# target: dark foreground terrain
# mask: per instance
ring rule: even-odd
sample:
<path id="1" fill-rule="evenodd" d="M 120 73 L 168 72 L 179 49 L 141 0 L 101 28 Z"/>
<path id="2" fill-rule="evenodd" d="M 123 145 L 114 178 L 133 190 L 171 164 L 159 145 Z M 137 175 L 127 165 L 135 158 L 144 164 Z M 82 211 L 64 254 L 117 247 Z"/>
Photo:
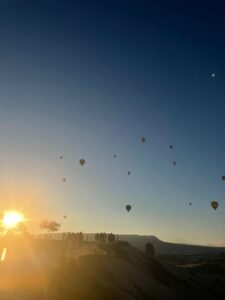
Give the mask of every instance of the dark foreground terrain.
<path id="1" fill-rule="evenodd" d="M 68 245 L 62 241 L 38 240 L 19 238 L 2 243 L 1 248 L 7 247 L 7 254 L 5 259 L 0 262 L 0 299 L 7 300 L 72 300 L 76 299 L 83 300 L 116 300 L 123 300 L 190 299 L 225 299 L 225 254 L 189 256 L 160 256 L 156 258 L 147 258 L 142 251 L 125 242 L 118 242 L 113 244 L 85 242 L 80 246 Z"/>

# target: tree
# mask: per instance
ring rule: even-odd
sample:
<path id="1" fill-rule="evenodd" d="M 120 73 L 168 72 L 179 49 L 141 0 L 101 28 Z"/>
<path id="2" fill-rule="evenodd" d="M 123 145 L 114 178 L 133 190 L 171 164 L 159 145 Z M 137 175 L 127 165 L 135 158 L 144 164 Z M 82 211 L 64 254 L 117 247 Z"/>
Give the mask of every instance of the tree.
<path id="1" fill-rule="evenodd" d="M 57 232 L 60 228 L 61 224 L 60 224 L 53 220 L 48 220 L 44 219 L 46 220 L 41 221 L 40 225 L 39 225 L 41 229 L 42 230 L 46 230 L 48 232 Z"/>

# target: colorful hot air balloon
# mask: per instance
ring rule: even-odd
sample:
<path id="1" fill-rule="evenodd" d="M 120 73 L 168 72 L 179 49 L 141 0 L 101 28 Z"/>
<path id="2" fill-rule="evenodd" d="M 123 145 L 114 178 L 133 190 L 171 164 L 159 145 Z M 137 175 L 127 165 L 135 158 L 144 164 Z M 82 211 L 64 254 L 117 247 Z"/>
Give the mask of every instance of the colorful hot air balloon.
<path id="1" fill-rule="evenodd" d="M 213 201 L 211 202 L 211 206 L 215 211 L 217 209 L 219 205 L 217 201 Z"/>
<path id="2" fill-rule="evenodd" d="M 126 210 L 129 212 L 132 208 L 132 206 L 130 205 L 126 205 Z"/>
<path id="3" fill-rule="evenodd" d="M 85 159 L 80 159 L 79 162 L 82 167 L 86 162 Z"/>
<path id="4" fill-rule="evenodd" d="M 145 137 L 141 137 L 141 141 L 143 144 L 146 140 L 146 138 Z"/>

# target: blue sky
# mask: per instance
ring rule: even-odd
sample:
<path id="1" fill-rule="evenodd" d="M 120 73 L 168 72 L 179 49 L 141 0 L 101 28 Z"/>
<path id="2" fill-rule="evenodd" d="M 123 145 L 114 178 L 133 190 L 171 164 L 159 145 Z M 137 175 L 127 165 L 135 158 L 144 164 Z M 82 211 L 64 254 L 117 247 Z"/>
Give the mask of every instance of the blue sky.
<path id="1" fill-rule="evenodd" d="M 225 245 L 225 185 L 220 178 L 225 172 L 225 143 L 224 139 L 225 121 L 224 115 L 225 107 L 225 56 L 225 1 L 218 1 L 136 1 L 12 1 L 1 1 L 0 8 L 0 111 L 1 167 L 0 171 L 1 209 L 22 208 L 29 219 L 29 227 L 36 233 L 40 219 L 47 217 L 63 221 L 62 230 L 105 231 L 125 233 L 154 234 L 167 241 L 181 240 L 189 243 Z M 211 200 L 217 200 L 220 206 L 216 212 L 210 208 Z M 79 166 L 79 158 L 85 158 L 87 162 L 83 168 Z M 125 204 L 131 204 L 133 208 L 129 215 L 125 210 Z M 146 143 L 140 144 L 140 136 L 146 136 Z M 168 149 L 170 144 L 174 145 L 173 150 Z M 67 178 L 66 183 L 61 182 L 63 177 Z M 63 214 L 69 216 L 64 222 Z M 177 166 L 171 166 L 175 159 Z M 58 159 L 62 153 L 64 160 Z M 129 169 L 132 175 L 127 175 Z"/>

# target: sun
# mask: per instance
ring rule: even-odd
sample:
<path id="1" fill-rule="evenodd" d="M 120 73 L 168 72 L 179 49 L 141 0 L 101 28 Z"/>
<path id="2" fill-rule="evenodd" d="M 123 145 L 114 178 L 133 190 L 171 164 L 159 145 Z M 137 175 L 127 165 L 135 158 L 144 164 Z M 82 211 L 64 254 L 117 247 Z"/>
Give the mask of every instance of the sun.
<path id="1" fill-rule="evenodd" d="M 5 227 L 5 229 L 12 229 L 17 227 L 17 225 L 18 225 L 24 221 L 25 219 L 22 213 L 21 213 L 17 211 L 6 211 L 3 216 L 1 223 L 2 223 L 3 227 Z"/>

